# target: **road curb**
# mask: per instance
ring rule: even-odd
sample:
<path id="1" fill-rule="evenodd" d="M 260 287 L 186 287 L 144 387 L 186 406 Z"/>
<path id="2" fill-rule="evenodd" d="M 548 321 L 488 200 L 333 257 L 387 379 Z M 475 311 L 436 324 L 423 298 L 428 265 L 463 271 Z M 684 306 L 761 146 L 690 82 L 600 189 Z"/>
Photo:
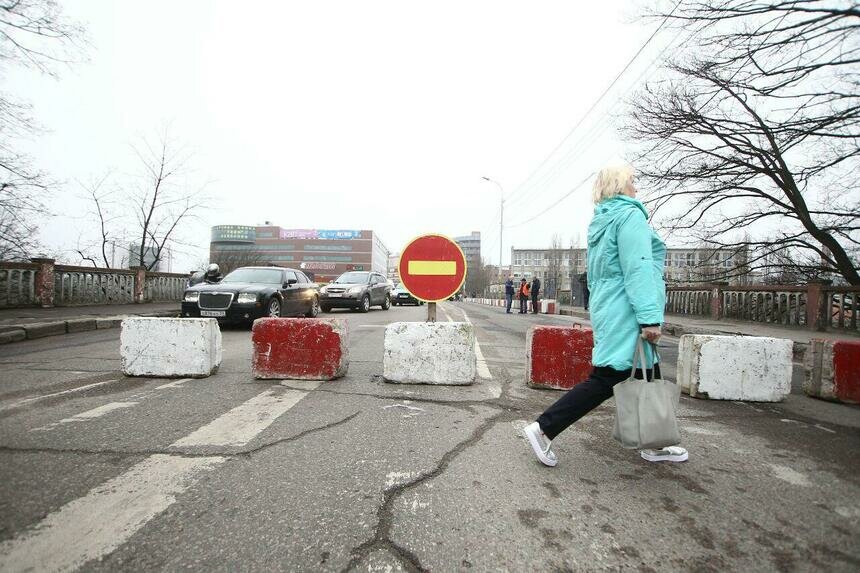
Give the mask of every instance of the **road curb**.
<path id="1" fill-rule="evenodd" d="M 0 345 L 47 337 L 119 327 L 123 319 L 129 316 L 138 317 L 178 317 L 179 310 L 174 311 L 161 311 L 129 315 L 119 315 L 97 318 L 82 318 L 57 321 L 4 326 L 0 327 Z"/>

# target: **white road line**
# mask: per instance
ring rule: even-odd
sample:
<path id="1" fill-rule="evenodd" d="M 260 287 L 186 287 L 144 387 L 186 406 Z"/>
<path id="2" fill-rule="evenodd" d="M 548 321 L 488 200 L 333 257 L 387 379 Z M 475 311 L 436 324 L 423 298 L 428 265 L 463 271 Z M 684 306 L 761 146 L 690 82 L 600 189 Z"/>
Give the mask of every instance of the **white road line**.
<path id="1" fill-rule="evenodd" d="M 43 519 L 38 526 L 23 535 L 0 544 L 0 569 L 6 572 L 33 571 L 49 572 L 70 571 L 78 568 L 90 561 L 108 555 L 124 543 L 147 522 L 174 503 L 177 496 L 191 485 L 199 473 L 208 470 L 224 461 L 223 457 L 188 458 L 159 454 L 152 456 L 118 476 L 93 489 L 83 497 L 75 499 Z"/>
<path id="2" fill-rule="evenodd" d="M 49 430 L 60 425 L 87 421 L 98 418 L 116 410 L 130 408 L 138 404 L 138 402 L 113 402 L 92 409 L 47 425 L 36 428 L 30 431 L 42 431 Z"/>
<path id="3" fill-rule="evenodd" d="M 96 487 L 83 497 L 75 499 L 47 516 L 38 524 L 21 535 L 0 543 L 0 570 L 7 572 L 39 571 L 44 572 L 72 571 L 95 559 L 103 558 L 117 549 L 148 522 L 175 502 L 177 497 L 196 482 L 202 475 L 227 459 L 220 456 L 190 458 L 176 455 L 156 454 L 137 464 L 124 473 Z M 263 392 L 184 438 L 174 442 L 173 446 L 212 445 L 241 446 L 251 440 L 305 396 L 307 392 L 277 389 Z"/>
<path id="4" fill-rule="evenodd" d="M 182 387 L 185 383 L 194 380 L 190 378 L 181 379 L 160 385 L 155 388 L 156 390 Z"/>
<path id="5" fill-rule="evenodd" d="M 493 378 L 476 337 L 475 342 L 475 347 L 477 362 L 477 372 L 479 377 L 486 379 L 492 380 Z M 464 316 L 465 321 L 472 324 L 465 311 L 460 309 Z"/>
<path id="6" fill-rule="evenodd" d="M 279 388 L 266 391 L 240 405 L 189 435 L 173 443 L 171 447 L 196 446 L 241 446 L 252 439 L 309 393 L 291 389 L 283 390 Z"/>
<path id="7" fill-rule="evenodd" d="M 90 384 L 67 390 L 20 400 L 6 405 L 0 406 L 0 411 L 3 411 L 15 408 L 28 404 L 59 396 L 83 391 L 89 389 L 117 382 L 117 380 L 109 380 Z"/>

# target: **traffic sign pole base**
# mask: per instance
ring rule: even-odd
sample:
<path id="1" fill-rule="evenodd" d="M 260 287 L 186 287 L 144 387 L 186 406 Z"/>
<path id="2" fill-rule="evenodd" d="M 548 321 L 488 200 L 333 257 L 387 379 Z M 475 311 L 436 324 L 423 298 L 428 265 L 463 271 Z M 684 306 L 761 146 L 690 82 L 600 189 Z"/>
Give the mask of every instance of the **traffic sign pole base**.
<path id="1" fill-rule="evenodd" d="M 427 317 L 427 322 L 435 323 L 437 319 L 437 302 L 429 302 L 427 305 L 428 316 Z"/>

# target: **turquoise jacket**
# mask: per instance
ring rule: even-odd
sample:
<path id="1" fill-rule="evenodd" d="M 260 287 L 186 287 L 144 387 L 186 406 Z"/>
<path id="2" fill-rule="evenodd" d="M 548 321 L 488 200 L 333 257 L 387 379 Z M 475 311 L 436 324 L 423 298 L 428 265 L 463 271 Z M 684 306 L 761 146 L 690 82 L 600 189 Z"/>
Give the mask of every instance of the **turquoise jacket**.
<path id="1" fill-rule="evenodd" d="M 637 199 L 619 195 L 596 204 L 594 216 L 589 226 L 587 258 L 588 282 L 590 293 L 590 309 L 594 340 L 592 362 L 594 366 L 609 366 L 618 370 L 630 369 L 641 325 L 663 324 L 666 290 L 663 275 L 665 245 L 648 224 L 646 208 Z M 646 344 L 646 360 L 648 368 L 655 362 L 650 346 Z"/>

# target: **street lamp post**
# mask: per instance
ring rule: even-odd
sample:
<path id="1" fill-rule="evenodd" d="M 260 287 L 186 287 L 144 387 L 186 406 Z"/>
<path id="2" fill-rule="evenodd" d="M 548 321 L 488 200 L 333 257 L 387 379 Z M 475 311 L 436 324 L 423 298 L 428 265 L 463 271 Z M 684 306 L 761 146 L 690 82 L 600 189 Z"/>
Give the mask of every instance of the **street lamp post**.
<path id="1" fill-rule="evenodd" d="M 500 226 L 499 249 L 498 277 L 501 283 L 502 273 L 502 265 L 503 243 L 503 226 L 504 204 L 504 193 L 502 185 L 498 182 L 483 175 L 482 179 L 495 184 L 500 189 Z"/>

